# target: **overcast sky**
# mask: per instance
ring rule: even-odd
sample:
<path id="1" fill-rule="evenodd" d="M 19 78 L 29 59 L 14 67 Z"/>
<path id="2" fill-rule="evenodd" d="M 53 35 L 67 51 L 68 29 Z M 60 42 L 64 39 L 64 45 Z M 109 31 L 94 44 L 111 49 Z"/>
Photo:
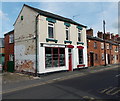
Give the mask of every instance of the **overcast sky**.
<path id="1" fill-rule="evenodd" d="M 118 3 L 116 2 L 2 2 L 2 9 L 0 9 L 0 19 L 2 18 L 2 25 L 0 20 L 0 26 L 1 28 L 2 26 L 2 30 L 0 32 L 0 37 L 3 37 L 6 32 L 10 31 L 15 28 L 14 27 L 13 25 L 23 5 L 23 4 L 27 4 L 33 7 L 39 8 L 39 9 L 51 12 L 55 14 L 61 15 L 61 16 L 69 18 L 74 20 L 81 24 L 88 26 L 88 28 L 92 28 L 94 29 L 94 33 L 96 36 L 97 31 L 103 31 L 102 21 L 105 20 L 106 22 L 106 32 L 117 33 L 118 33 Z M 1 6 L 1 2 L 0 4 Z"/>

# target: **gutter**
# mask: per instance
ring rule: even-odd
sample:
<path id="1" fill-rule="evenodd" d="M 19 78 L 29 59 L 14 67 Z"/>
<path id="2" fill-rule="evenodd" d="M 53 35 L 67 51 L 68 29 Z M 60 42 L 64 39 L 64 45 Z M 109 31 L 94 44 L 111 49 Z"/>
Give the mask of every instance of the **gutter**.
<path id="1" fill-rule="evenodd" d="M 35 27 L 35 37 L 36 35 L 35 39 L 36 49 L 36 53 L 35 51 L 36 55 L 36 63 L 35 76 L 37 76 L 38 66 L 38 31 L 37 27 L 38 23 L 38 19 L 39 13 L 36 17 L 35 22 L 36 20 Z"/>

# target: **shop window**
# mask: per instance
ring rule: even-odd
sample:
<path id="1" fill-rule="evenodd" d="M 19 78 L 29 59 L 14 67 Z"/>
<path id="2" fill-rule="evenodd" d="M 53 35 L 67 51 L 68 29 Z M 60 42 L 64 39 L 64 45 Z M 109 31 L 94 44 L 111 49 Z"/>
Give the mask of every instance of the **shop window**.
<path id="1" fill-rule="evenodd" d="M 50 48 L 46 47 L 45 50 L 45 58 L 46 68 L 52 67 L 56 67 L 65 66 L 65 49 L 63 48 Z"/>
<path id="2" fill-rule="evenodd" d="M 50 48 L 45 48 L 45 57 L 46 67 L 52 67 L 52 49 Z"/>
<path id="3" fill-rule="evenodd" d="M 59 48 L 60 54 L 59 53 L 60 58 L 59 62 L 60 64 L 58 65 L 63 66 L 65 66 L 65 49 L 63 48 Z"/>
<path id="4" fill-rule="evenodd" d="M 54 38 L 54 23 L 48 22 L 48 38 Z"/>
<path id="5" fill-rule="evenodd" d="M 83 49 L 78 49 L 79 60 L 79 64 L 83 64 Z"/>
<path id="6" fill-rule="evenodd" d="M 69 40 L 69 28 L 70 27 L 66 26 L 66 40 Z"/>
<path id="7" fill-rule="evenodd" d="M 53 48 L 53 67 L 58 67 L 59 66 L 58 59 L 59 58 L 58 55 L 58 48 Z"/>

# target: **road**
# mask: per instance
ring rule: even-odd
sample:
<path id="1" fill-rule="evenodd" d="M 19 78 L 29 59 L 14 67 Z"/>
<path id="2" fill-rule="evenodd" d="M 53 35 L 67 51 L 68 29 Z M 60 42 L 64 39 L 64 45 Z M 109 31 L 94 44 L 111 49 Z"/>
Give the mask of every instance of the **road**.
<path id="1" fill-rule="evenodd" d="M 108 71 L 103 71 L 95 73 L 93 73 L 83 76 L 73 78 L 65 80 L 58 81 L 56 80 L 55 82 L 39 86 L 35 87 L 33 87 L 22 90 L 17 91 L 4 94 L 3 95 L 3 99 L 116 99 L 120 98 L 120 88 L 119 83 L 120 73 L 120 69 L 116 68 L 117 69 L 106 70 Z"/>

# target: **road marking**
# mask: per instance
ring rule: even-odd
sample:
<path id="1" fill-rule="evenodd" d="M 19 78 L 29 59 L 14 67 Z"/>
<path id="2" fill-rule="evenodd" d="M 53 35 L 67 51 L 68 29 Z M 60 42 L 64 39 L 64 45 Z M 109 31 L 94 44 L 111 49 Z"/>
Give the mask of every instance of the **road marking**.
<path id="1" fill-rule="evenodd" d="M 112 95 L 110 93 L 116 89 L 118 88 L 116 87 L 113 88 L 106 92 L 107 95 Z"/>
<path id="2" fill-rule="evenodd" d="M 84 96 L 83 99 L 87 99 L 94 100 L 95 98 L 87 96 Z"/>
<path id="3" fill-rule="evenodd" d="M 120 92 L 120 89 L 115 92 L 110 95 L 114 95 Z"/>
<path id="4" fill-rule="evenodd" d="M 113 87 L 109 87 L 109 88 L 103 90 L 99 93 L 104 93 Z"/>
<path id="5" fill-rule="evenodd" d="M 120 74 L 119 74 L 114 77 L 119 77 L 120 75 Z"/>

